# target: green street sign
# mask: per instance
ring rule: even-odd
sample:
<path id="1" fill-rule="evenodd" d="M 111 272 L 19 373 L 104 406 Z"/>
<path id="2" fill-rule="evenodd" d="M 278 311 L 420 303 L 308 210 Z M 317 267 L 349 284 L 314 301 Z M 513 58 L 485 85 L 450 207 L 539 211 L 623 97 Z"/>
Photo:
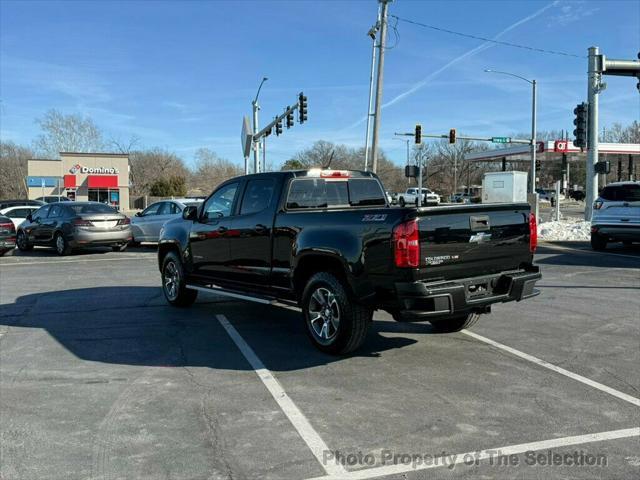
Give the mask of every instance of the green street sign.
<path id="1" fill-rule="evenodd" d="M 511 137 L 492 137 L 491 140 L 494 143 L 510 143 L 511 141 Z"/>

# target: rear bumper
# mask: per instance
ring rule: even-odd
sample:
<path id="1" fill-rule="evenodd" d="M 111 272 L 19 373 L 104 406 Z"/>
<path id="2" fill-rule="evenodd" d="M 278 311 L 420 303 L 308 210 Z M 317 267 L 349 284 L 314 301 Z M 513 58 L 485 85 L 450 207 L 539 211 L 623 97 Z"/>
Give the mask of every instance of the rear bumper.
<path id="1" fill-rule="evenodd" d="M 521 270 L 486 276 L 474 277 L 449 281 L 400 283 L 396 283 L 396 293 L 399 305 L 397 319 L 406 321 L 417 320 L 427 320 L 431 318 L 446 317 L 453 314 L 478 312 L 482 313 L 489 312 L 491 304 L 522 300 L 536 296 L 541 293 L 534 288 L 536 282 L 541 279 L 539 268 L 531 265 L 527 270 Z"/>
<path id="2" fill-rule="evenodd" d="M 112 230 L 101 232 L 89 231 L 76 229 L 72 236 L 68 239 L 70 244 L 74 248 L 88 246 L 115 245 L 121 245 L 129 242 L 132 238 L 131 228 L 126 228 L 121 230 Z"/>
<path id="3" fill-rule="evenodd" d="M 600 235 L 614 239 L 636 241 L 640 241 L 640 225 L 635 224 L 627 225 L 622 224 L 616 225 L 602 225 L 594 224 L 592 227 L 592 232 L 596 232 Z"/>

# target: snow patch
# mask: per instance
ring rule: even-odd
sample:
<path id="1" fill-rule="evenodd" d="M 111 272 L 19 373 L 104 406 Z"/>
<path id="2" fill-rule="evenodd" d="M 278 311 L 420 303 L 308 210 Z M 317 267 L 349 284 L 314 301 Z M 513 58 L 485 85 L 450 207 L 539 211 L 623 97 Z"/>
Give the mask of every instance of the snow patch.
<path id="1" fill-rule="evenodd" d="M 586 241 L 590 240 L 590 236 L 591 222 L 582 220 L 575 218 L 569 218 L 558 221 L 552 221 L 539 224 L 537 228 L 539 239 L 547 241 Z"/>

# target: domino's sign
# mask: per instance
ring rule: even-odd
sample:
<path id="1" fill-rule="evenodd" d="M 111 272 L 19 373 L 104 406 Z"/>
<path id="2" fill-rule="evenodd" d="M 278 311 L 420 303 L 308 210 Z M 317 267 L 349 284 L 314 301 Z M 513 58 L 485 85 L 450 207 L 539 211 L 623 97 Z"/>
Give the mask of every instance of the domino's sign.
<path id="1" fill-rule="evenodd" d="M 74 174 L 78 173 L 89 174 L 119 174 L 119 170 L 117 168 L 109 167 L 88 167 L 77 164 L 70 169 L 70 173 Z"/>

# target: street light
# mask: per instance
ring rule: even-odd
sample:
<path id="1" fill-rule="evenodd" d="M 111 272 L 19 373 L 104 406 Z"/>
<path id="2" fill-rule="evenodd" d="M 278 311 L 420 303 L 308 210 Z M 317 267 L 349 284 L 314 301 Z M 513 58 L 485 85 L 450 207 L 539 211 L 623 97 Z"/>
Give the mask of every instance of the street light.
<path id="1" fill-rule="evenodd" d="M 530 171 L 531 169 L 530 193 L 535 193 L 536 183 L 536 151 L 537 147 L 536 142 L 537 116 L 537 84 L 536 80 L 530 80 L 517 74 L 501 71 L 497 71 L 489 69 L 485 69 L 484 72 L 508 75 L 525 81 L 532 85 L 532 120 L 531 143 L 531 164 Z"/>
<path id="2" fill-rule="evenodd" d="M 255 135 L 258 131 L 258 114 L 259 108 L 258 99 L 260 91 L 263 85 L 269 78 L 264 76 L 258 88 L 255 98 L 252 102 L 253 114 L 253 131 Z M 259 159 L 260 155 L 260 151 L 259 143 L 254 141 L 253 143 L 254 157 L 254 173 L 258 173 L 260 170 L 259 166 L 261 161 Z"/>

